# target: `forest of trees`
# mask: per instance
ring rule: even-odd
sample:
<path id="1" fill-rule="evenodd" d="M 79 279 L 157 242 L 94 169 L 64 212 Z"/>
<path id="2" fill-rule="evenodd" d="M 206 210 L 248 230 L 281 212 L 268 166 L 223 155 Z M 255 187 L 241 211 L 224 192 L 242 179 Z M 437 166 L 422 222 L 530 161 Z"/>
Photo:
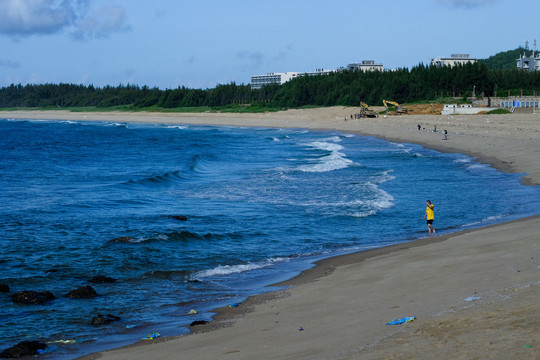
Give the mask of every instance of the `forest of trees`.
<path id="1" fill-rule="evenodd" d="M 254 104 L 270 108 L 292 108 L 306 106 L 331 106 L 335 105 L 356 106 L 362 101 L 374 105 L 381 104 L 384 98 L 402 103 L 408 103 L 429 100 L 449 96 L 464 97 L 471 96 L 474 87 L 476 95 L 493 96 L 507 96 L 509 92 L 513 95 L 525 94 L 530 95 L 540 92 L 540 72 L 526 72 L 515 69 L 506 70 L 489 68 L 485 62 L 453 67 L 436 67 L 420 64 L 410 69 L 401 69 L 381 72 L 339 71 L 327 75 L 305 76 L 296 78 L 281 86 L 271 85 L 256 90 L 247 85 L 228 84 L 209 89 L 191 89 L 184 87 L 164 90 L 145 86 L 127 85 L 99 87 L 71 84 L 13 85 L 0 88 L 0 108 L 57 107 L 90 107 L 105 108 L 119 106 L 125 106 L 131 109 L 170 109 L 188 107 L 221 107 L 236 104 Z"/>

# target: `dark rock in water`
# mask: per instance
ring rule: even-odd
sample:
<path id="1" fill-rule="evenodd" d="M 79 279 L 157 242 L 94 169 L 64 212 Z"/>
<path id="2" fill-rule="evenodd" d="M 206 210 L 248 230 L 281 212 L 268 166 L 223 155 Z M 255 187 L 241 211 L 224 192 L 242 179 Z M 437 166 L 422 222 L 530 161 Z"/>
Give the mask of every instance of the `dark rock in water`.
<path id="1" fill-rule="evenodd" d="M 18 358 L 26 356 L 34 355 L 38 355 L 38 350 L 43 350 L 47 348 L 46 344 L 35 341 L 23 341 L 5 350 L 0 353 L 0 358 Z"/>
<path id="2" fill-rule="evenodd" d="M 44 291 L 40 292 L 32 291 L 19 291 L 11 295 L 12 300 L 14 303 L 33 304 L 43 304 L 48 301 L 52 300 L 57 298 L 49 291 Z"/>
<path id="3" fill-rule="evenodd" d="M 108 324 L 108 323 L 120 320 L 120 317 L 109 314 L 105 315 L 99 314 L 93 318 L 92 319 L 91 324 L 95 326 L 99 326 Z"/>
<path id="4" fill-rule="evenodd" d="M 69 298 L 92 298 L 98 296 L 97 292 L 90 286 L 82 286 L 84 287 L 79 287 L 78 289 L 68 292 L 65 296 Z"/>
<path id="5" fill-rule="evenodd" d="M 0 284 L 0 293 L 6 293 L 10 292 L 10 290 L 9 285 L 1 283 L 3 284 Z"/>
<path id="6" fill-rule="evenodd" d="M 208 322 L 209 321 L 200 320 L 196 320 L 198 321 L 194 321 L 188 326 L 194 326 L 207 324 Z"/>
<path id="7" fill-rule="evenodd" d="M 170 216 L 174 219 L 181 221 L 186 221 L 188 220 L 186 216 L 180 215 L 172 215 L 174 216 Z"/>
<path id="8" fill-rule="evenodd" d="M 94 283 L 113 283 L 117 281 L 116 279 L 109 277 L 101 275 L 96 275 L 98 276 L 94 276 L 91 280 L 90 278 L 89 282 Z"/>
<path id="9" fill-rule="evenodd" d="M 110 243 L 129 243 L 135 238 L 128 236 L 121 236 L 123 237 L 118 237 L 113 239 L 108 242 Z"/>
<path id="10" fill-rule="evenodd" d="M 124 237 L 119 237 L 111 240 L 107 243 L 129 243 L 135 238 L 127 236 L 122 236 Z"/>
<path id="11" fill-rule="evenodd" d="M 48 274 L 49 273 L 55 273 L 59 271 L 56 269 L 50 269 L 45 272 L 46 273 Z"/>

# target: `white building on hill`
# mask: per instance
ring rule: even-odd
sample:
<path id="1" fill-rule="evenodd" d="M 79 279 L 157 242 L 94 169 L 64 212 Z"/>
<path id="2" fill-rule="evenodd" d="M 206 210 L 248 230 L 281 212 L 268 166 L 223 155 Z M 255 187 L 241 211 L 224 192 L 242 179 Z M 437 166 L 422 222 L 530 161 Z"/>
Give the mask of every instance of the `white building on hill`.
<path id="1" fill-rule="evenodd" d="M 435 58 L 431 60 L 431 66 L 448 66 L 452 67 L 458 65 L 463 65 L 467 63 L 476 63 L 478 59 L 471 58 L 469 54 L 453 54 L 449 57 L 441 57 Z"/>
<path id="2" fill-rule="evenodd" d="M 288 81 L 297 77 L 304 76 L 327 75 L 335 71 L 333 70 L 318 69 L 313 72 L 302 72 L 304 73 L 296 72 L 274 73 L 269 73 L 266 75 L 256 75 L 251 77 L 251 89 L 260 89 L 265 85 L 276 84 L 281 85 Z"/>
<path id="3" fill-rule="evenodd" d="M 381 64 L 374 63 L 376 62 L 372 60 L 364 60 L 360 63 L 354 63 L 347 65 L 347 69 L 349 70 L 358 71 L 356 70 L 365 71 L 384 71 L 384 66 Z"/>
<path id="4" fill-rule="evenodd" d="M 281 85 L 286 82 L 298 76 L 300 74 L 297 72 L 287 72 L 283 73 L 269 73 L 265 75 L 256 75 L 251 77 L 251 89 L 258 89 L 263 88 L 261 87 L 265 85 L 276 84 Z"/>

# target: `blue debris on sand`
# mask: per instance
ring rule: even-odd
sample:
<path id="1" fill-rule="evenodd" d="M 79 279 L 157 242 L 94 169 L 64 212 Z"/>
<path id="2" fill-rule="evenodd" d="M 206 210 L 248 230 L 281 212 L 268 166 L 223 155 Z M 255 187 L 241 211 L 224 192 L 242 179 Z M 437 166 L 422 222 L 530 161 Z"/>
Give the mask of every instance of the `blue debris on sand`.
<path id="1" fill-rule="evenodd" d="M 153 333 L 151 334 L 150 334 L 146 337 L 141 339 L 144 340 L 151 340 L 159 337 L 161 335 L 158 333 Z"/>
<path id="2" fill-rule="evenodd" d="M 417 318 L 413 316 L 414 317 L 407 317 L 395 319 L 385 325 L 398 325 L 409 322 L 413 321 Z"/>

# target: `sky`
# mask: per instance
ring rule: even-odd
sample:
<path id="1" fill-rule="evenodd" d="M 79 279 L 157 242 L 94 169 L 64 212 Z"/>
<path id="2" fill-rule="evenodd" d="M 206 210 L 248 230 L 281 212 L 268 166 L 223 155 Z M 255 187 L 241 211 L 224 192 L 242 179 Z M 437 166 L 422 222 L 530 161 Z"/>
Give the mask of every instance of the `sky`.
<path id="1" fill-rule="evenodd" d="M 536 38 L 540 49 L 540 31 L 538 24 L 540 0 L 532 0 L 369 0 L 188 0 L 0 0 L 0 87 L 19 84 L 71 83 L 97 86 L 135 85 L 172 89 L 182 86 L 205 89 L 228 83 L 249 84 L 251 76 L 277 72 L 306 72 L 318 69 L 337 69 L 362 60 L 373 60 L 384 65 L 385 69 L 410 68 L 421 63 L 429 64 L 432 58 L 454 54 L 469 54 L 474 58 L 486 58 L 499 52 L 524 46 L 527 39 L 531 49 Z"/>

